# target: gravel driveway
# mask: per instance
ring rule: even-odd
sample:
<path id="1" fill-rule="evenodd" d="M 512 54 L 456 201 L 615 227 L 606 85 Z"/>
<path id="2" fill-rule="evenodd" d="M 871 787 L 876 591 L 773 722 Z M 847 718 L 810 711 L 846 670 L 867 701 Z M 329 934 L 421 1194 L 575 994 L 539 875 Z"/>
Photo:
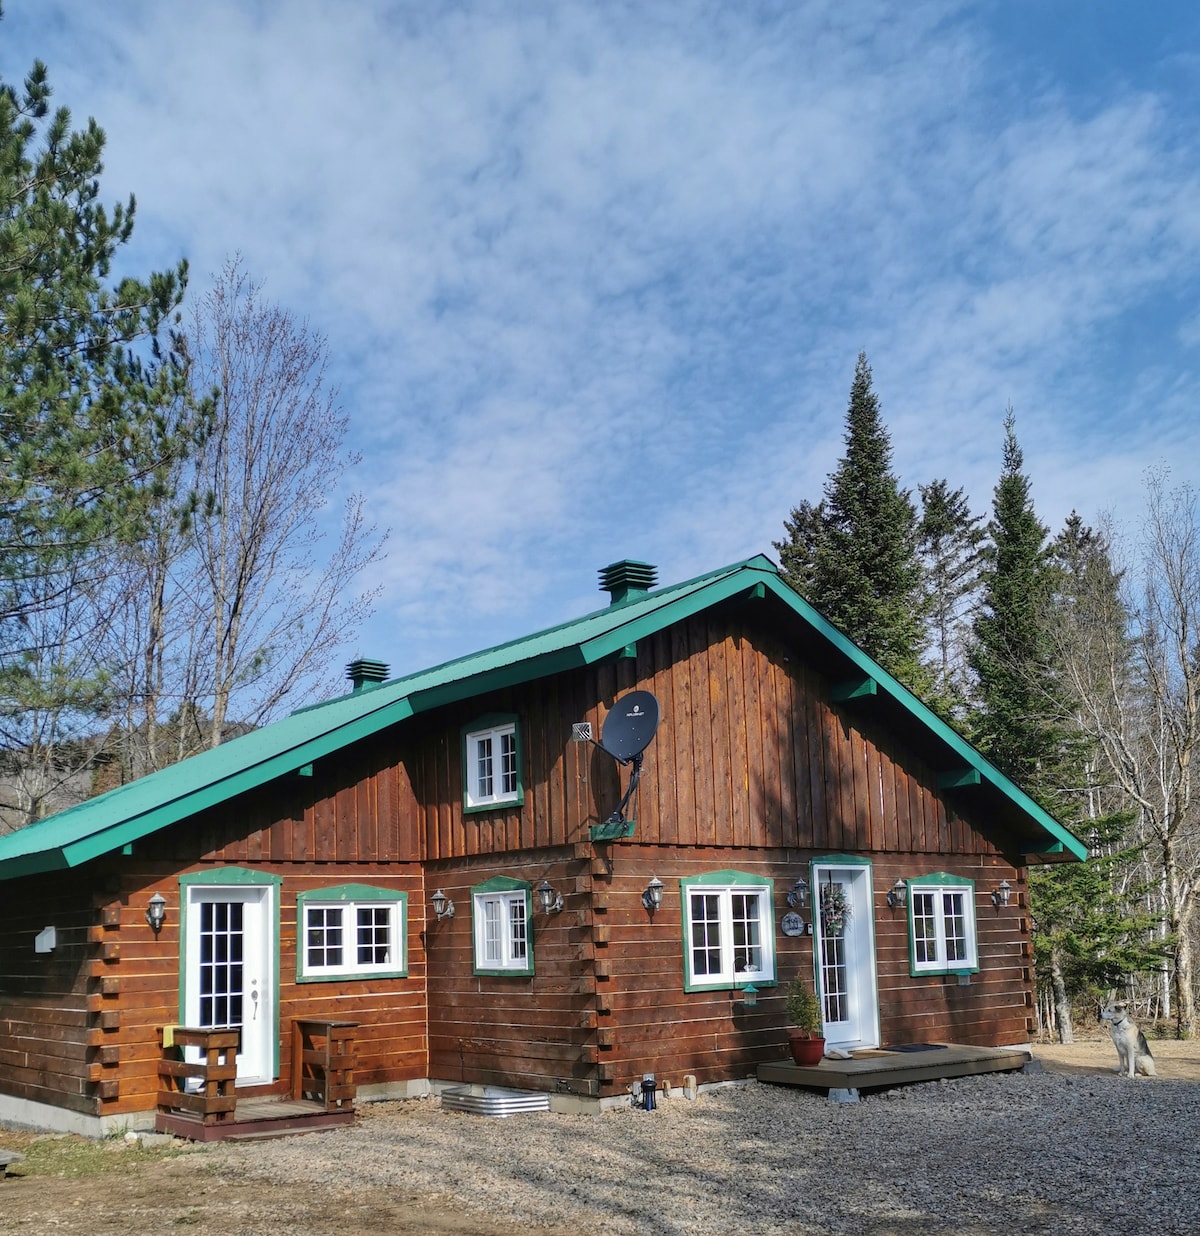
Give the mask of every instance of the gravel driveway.
<path id="1" fill-rule="evenodd" d="M 203 1155 L 208 1168 L 238 1183 L 256 1180 L 349 1196 L 384 1189 L 393 1197 L 423 1197 L 492 1221 L 581 1233 L 790 1233 L 1052 1233 L 1191 1234 L 1200 1231 L 1200 1082 L 1168 1079 L 1130 1081 L 1108 1073 L 1069 1074 L 1035 1071 L 912 1086 L 847 1105 L 832 1104 L 819 1095 L 754 1084 L 660 1102 L 655 1113 L 625 1110 L 594 1116 L 527 1115 L 497 1120 L 442 1111 L 436 1100 L 366 1106 L 356 1126 L 328 1134 L 212 1148 Z"/>

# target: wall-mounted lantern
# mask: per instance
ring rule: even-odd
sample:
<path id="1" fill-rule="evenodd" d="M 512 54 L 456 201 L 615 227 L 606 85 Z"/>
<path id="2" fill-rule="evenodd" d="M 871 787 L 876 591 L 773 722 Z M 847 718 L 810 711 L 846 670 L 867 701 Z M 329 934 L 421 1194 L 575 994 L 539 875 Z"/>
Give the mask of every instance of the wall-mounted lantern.
<path id="1" fill-rule="evenodd" d="M 1002 879 L 999 884 L 991 893 L 991 897 L 994 907 L 1006 906 L 1010 903 L 1011 887 L 1009 883 L 1006 879 Z"/>
<path id="2" fill-rule="evenodd" d="M 907 899 L 907 886 L 903 878 L 897 878 L 894 884 L 889 888 L 886 898 L 888 906 L 893 909 L 905 906 Z"/>
<path id="3" fill-rule="evenodd" d="M 431 897 L 431 902 L 438 922 L 445 918 L 453 918 L 455 914 L 455 907 L 452 899 L 448 898 L 442 889 L 438 888 Z"/>
<path id="4" fill-rule="evenodd" d="M 564 904 L 563 895 L 555 890 L 545 878 L 535 890 L 544 913 L 551 914 L 561 912 Z"/>
<path id="5" fill-rule="evenodd" d="M 164 925 L 166 914 L 166 899 L 160 894 L 156 892 L 150 898 L 145 914 L 146 920 L 154 934 L 156 938 Z"/>
<path id="6" fill-rule="evenodd" d="M 805 878 L 801 877 L 796 880 L 786 896 L 787 903 L 794 909 L 802 909 L 808 904 L 809 886 Z"/>
<path id="7" fill-rule="evenodd" d="M 647 911 L 651 913 L 657 912 L 661 907 L 665 885 L 654 875 L 641 895 L 642 904 Z"/>

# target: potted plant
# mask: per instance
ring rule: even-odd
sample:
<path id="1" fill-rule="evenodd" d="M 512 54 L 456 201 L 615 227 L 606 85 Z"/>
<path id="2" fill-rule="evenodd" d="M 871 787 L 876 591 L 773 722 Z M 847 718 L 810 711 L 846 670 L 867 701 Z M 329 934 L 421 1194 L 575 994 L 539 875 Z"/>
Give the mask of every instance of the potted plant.
<path id="1" fill-rule="evenodd" d="M 824 1054 L 825 1048 L 821 1002 L 810 986 L 800 976 L 790 982 L 785 990 L 786 1009 L 791 1024 L 788 1028 L 789 1049 L 795 1063 L 804 1066 L 813 1066 L 819 1063 Z"/>

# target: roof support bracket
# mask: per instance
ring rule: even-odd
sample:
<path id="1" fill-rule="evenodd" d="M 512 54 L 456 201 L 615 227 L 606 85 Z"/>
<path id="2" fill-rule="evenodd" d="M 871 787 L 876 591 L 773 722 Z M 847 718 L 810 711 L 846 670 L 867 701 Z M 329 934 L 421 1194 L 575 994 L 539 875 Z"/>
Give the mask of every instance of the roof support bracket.
<path id="1" fill-rule="evenodd" d="M 831 688 L 831 699 L 836 702 L 842 702 L 876 696 L 878 688 L 876 680 L 868 676 L 861 676 L 834 683 Z"/>
<path id="2" fill-rule="evenodd" d="M 943 771 L 937 774 L 937 786 L 941 789 L 957 788 L 980 785 L 982 778 L 978 769 L 968 767 Z"/>

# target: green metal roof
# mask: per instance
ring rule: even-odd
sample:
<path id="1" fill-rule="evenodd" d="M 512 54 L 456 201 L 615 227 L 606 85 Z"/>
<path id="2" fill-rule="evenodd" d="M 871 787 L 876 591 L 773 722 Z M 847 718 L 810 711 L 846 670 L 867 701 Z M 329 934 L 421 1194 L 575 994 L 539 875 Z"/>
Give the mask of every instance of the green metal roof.
<path id="1" fill-rule="evenodd" d="M 303 709 L 281 720 L 0 838 L 0 880 L 78 865 L 125 846 L 165 826 L 299 769 L 411 716 L 493 690 L 607 660 L 644 637 L 729 599 L 773 597 L 784 604 L 780 613 L 803 638 L 822 645 L 824 667 L 872 684 L 869 707 L 888 706 L 924 755 L 967 769 L 975 786 L 987 788 L 1003 822 L 1033 843 L 1029 853 L 1039 857 L 1086 858 L 1084 845 L 835 628 L 785 582 L 771 560 L 761 555 L 673 586 L 660 588 L 532 635 Z"/>

